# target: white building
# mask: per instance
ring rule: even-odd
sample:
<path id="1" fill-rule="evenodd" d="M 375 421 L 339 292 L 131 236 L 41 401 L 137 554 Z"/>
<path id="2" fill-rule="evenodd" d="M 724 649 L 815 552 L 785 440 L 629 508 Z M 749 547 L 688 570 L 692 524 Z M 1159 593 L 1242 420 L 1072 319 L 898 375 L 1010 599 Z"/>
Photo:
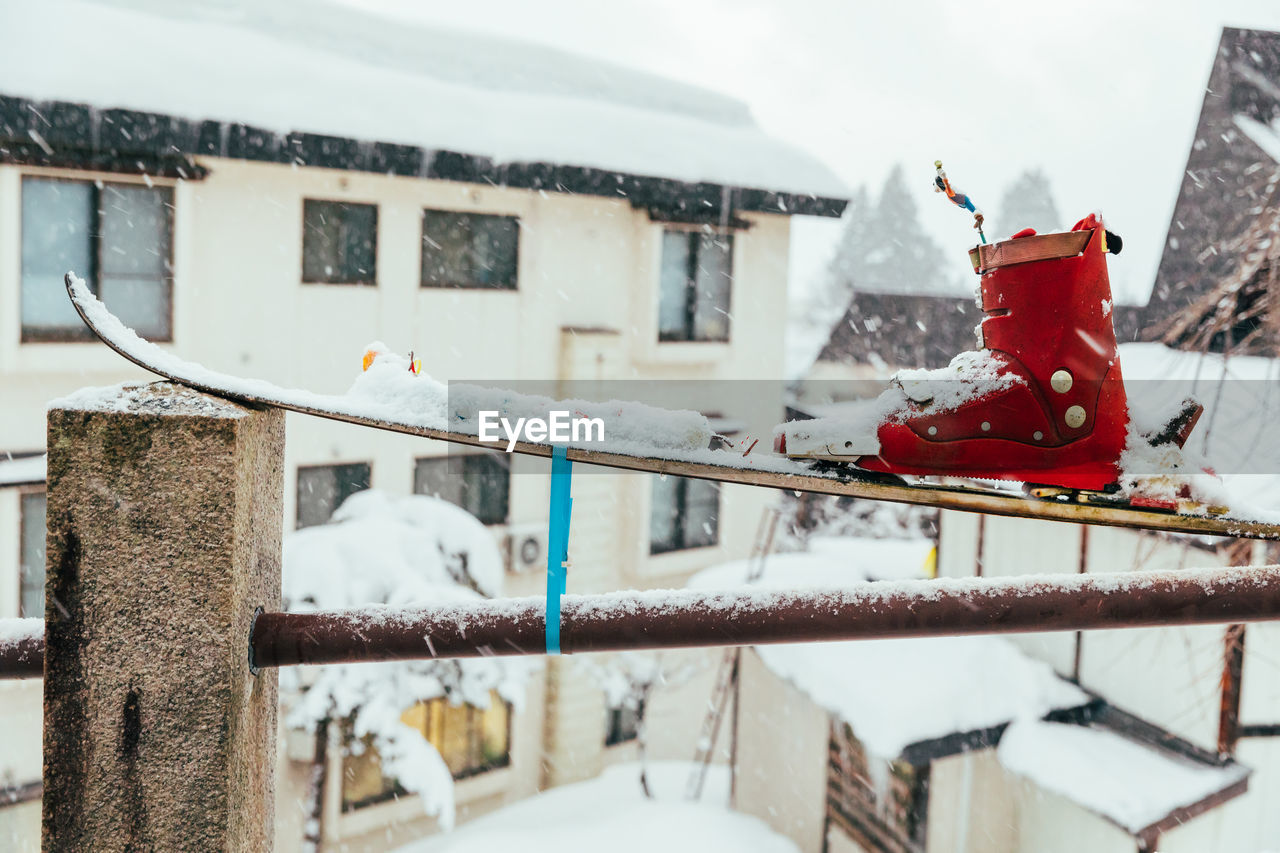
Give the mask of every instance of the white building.
<path id="1" fill-rule="evenodd" d="M 663 380 L 666 404 L 697 408 L 759 436 L 781 418 L 781 398 L 753 392 L 713 408 L 705 389 L 712 380 L 780 378 L 791 215 L 839 216 L 844 189 L 823 165 L 763 134 L 741 103 L 677 83 L 531 46 L 395 25 L 332 6 L 312 16 L 305 1 L 227 21 L 211 9 L 174 11 L 145 1 L 108 5 L 58 0 L 7 13 L 0 57 L 0 543 L 0 617 L 42 614 L 44 410 L 48 401 L 81 387 L 148 378 L 84 335 L 62 291 L 61 274 L 73 268 L 138 332 L 208 367 L 328 393 L 346 389 L 370 340 L 415 353 L 438 380 L 533 381 L 582 393 L 586 382 Z M 439 444 L 290 415 L 286 459 L 286 529 L 324 521 L 345 496 L 370 485 L 393 493 L 436 492 L 467 507 L 512 546 L 510 593 L 539 591 L 539 556 L 521 559 L 521 546 L 546 525 L 547 468 L 499 454 L 446 458 Z M 745 554 L 768 493 L 748 488 L 586 470 L 575 479 L 571 591 L 678 585 L 698 568 Z M 438 743 L 456 771 L 462 818 L 550 785 L 587 777 L 626 752 L 629 722 L 607 710 L 596 685 L 553 660 L 491 754 L 474 758 Z M 0 683 L 0 789 L 0 847 L 32 850 L 38 844 L 41 694 L 35 681 Z M 362 850 L 386 845 L 391 822 L 404 837 L 430 830 L 414 801 L 354 789 L 334 758 L 325 832 Z M 280 849 L 291 849 L 301 837 L 301 815 L 289 811 L 302 782 L 300 765 L 281 765 Z M 673 741 L 692 752 L 696 718 Z M 300 759 L 305 751 L 286 738 L 281 750 Z M 59 32 L 56 58 L 43 35 Z M 98 49 L 104 32 L 113 36 L 113 51 Z"/>

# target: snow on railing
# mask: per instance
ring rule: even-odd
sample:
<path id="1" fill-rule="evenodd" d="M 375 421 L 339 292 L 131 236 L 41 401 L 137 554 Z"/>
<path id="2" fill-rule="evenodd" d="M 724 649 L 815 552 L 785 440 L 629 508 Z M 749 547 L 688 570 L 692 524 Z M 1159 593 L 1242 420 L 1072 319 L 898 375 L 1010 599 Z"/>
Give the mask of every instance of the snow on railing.
<path id="1" fill-rule="evenodd" d="M 871 582 L 833 589 L 724 591 L 672 590 L 565 596 L 562 607 L 561 642 L 563 653 L 857 640 L 949 635 L 1019 633 L 1242 622 L 1275 619 L 1280 612 L 1280 566 L 1101 574 Z M 314 613 L 263 613 L 256 618 L 249 640 L 255 668 L 311 664 L 545 654 L 545 614 L 543 598 L 489 599 L 419 608 L 376 607 Z M 44 654 L 43 623 L 34 619 L 0 619 L 0 678 L 39 677 Z"/>

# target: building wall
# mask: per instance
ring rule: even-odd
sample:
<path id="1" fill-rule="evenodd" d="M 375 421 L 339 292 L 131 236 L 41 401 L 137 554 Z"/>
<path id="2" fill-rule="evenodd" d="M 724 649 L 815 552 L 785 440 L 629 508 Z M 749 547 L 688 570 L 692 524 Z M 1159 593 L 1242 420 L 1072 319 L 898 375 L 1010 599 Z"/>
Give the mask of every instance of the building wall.
<path id="1" fill-rule="evenodd" d="M 1136 853 L 1137 842 L 1129 833 L 1087 811 L 1069 799 L 1022 780 L 1016 780 L 1013 785 L 1018 843 L 1012 853 L 1074 853 L 1085 850 L 1095 853 Z"/>
<path id="2" fill-rule="evenodd" d="M 1018 822 L 1012 788 L 1014 781 L 1003 770 L 993 750 L 988 749 L 955 755 L 934 761 L 931 765 L 926 844 L 928 853 L 1011 853 L 1018 849 Z"/>
<path id="3" fill-rule="evenodd" d="M 12 853 L 39 853 L 41 846 L 41 804 L 38 799 L 0 809 L 0 847 Z"/>
<path id="4" fill-rule="evenodd" d="M 1207 750 L 1216 752 L 1225 638 L 1223 625 L 1082 632 L 1080 643 L 1080 684 L 1108 701 Z M 1280 794 L 1280 737 L 1240 740 L 1234 757 L 1253 770 L 1247 793 L 1164 834 L 1159 843 L 1161 851 L 1225 851 L 1265 849 L 1280 840 L 1280 817 L 1273 806 Z M 1083 529 L 1067 524 L 986 517 L 982 522 L 982 564 L 984 576 L 1075 571 L 1070 564 L 1079 558 Z M 1123 849 L 1122 832 L 1058 795 L 1030 788 L 1016 798 L 1021 849 Z M 1084 538 L 1088 571 L 1103 572 L 1211 567 L 1226 563 L 1223 556 L 1180 538 L 1090 526 Z M 1280 723 L 1280 666 L 1273 651 L 1280 642 L 1280 625 L 1254 622 L 1246 628 L 1240 719 L 1245 724 Z M 939 574 L 952 577 L 973 575 L 977 554 L 979 515 L 942 512 Z M 1023 650 L 1050 663 L 1061 674 L 1070 676 L 1076 635 L 1072 633 L 1010 636 Z M 1090 843 L 1056 841 L 1082 832 Z M 942 785 L 935 783 L 930 800 L 940 794 Z"/>
<path id="5" fill-rule="evenodd" d="M 1221 625 L 1140 629 L 1097 630 L 1081 633 L 1079 683 L 1115 704 L 1206 749 L 1216 749 L 1224 629 Z M 982 523 L 982 572 L 985 577 L 1003 577 L 1030 574 L 1076 574 L 1080 569 L 1082 543 L 1086 550 L 1083 565 L 1090 572 L 1119 572 L 1217 566 L 1224 562 L 1220 555 L 1177 538 L 1095 526 L 1087 527 L 1057 522 L 979 516 L 949 511 L 942 514 L 939 567 L 942 576 L 972 576 L 977 558 L 978 523 Z M 1072 677 L 1076 653 L 1076 632 L 1008 635 L 1008 639 L 1027 653 L 1049 663 L 1064 677 Z"/>
<path id="6" fill-rule="evenodd" d="M 0 788 L 37 781 L 41 778 L 42 762 L 41 718 L 42 710 L 42 682 L 38 680 L 0 681 Z M 40 850 L 41 816 L 39 799 L 7 807 L 0 805 L 0 850 L 29 853 Z"/>
<path id="7" fill-rule="evenodd" d="M 829 714 L 766 667 L 752 649 L 743 654 L 736 809 L 764 820 L 770 827 L 794 841 L 802 853 L 820 853 L 824 846 L 828 752 L 830 739 Z"/>
<path id="8" fill-rule="evenodd" d="M 619 200 L 207 158 L 210 175 L 200 182 L 174 182 L 174 340 L 164 348 L 212 368 L 324 393 L 341 393 L 351 384 L 366 345 L 377 338 L 399 352 L 415 351 L 427 373 L 439 380 L 548 380 L 689 379 L 673 396 L 687 408 L 699 408 L 707 380 L 777 378 L 782 365 L 789 218 L 743 213 L 752 227 L 735 235 L 731 341 L 724 344 L 657 344 L 656 321 L 661 225 Z M 692 571 L 748 554 L 757 519 L 774 495 L 743 485 L 722 489 L 719 545 L 656 556 L 648 554 L 650 475 L 593 471 L 577 465 L 569 592 L 681 586 Z M 43 446 L 46 401 L 85 386 L 152 378 L 96 343 L 20 344 L 21 180 L 23 173 L 129 182 L 129 177 L 0 166 L 0 451 L 39 451 Z M 597 684 L 562 661 L 552 661 L 531 692 L 531 704 L 515 720 L 513 767 L 460 783 L 458 794 L 462 819 L 548 785 L 586 777 L 627 750 L 603 747 L 604 703 Z M 420 288 L 422 208 L 520 216 L 519 285 L 515 292 Z M 414 459 L 446 452 L 445 444 L 289 414 L 285 468 L 285 528 L 291 530 L 296 516 L 296 469 L 301 465 L 368 462 L 372 487 L 403 495 L 412 491 Z M 377 286 L 303 285 L 301 255 L 303 198 L 378 204 Z M 0 761 L 9 761 L 8 741 L 35 744 L 36 754 L 11 760 L 18 783 L 39 777 L 40 690 L 38 684 L 0 687 L 14 697 L 0 712 L 22 718 L 5 738 Z M 512 526 L 546 525 L 547 462 L 516 459 L 509 493 Z M 18 554 L 18 521 L 16 490 L 0 488 L 0 617 L 17 615 Z M 328 830 L 374 849 L 390 819 L 420 831 L 427 826 L 411 801 L 378 815 L 338 816 L 330 803 Z M 690 758 L 703 702 L 685 720 L 664 698 L 655 704 L 654 755 Z M 305 766 L 281 766 L 281 827 L 295 838 L 301 826 L 296 804 L 305 788 Z M 780 400 L 754 394 L 750 411 L 723 413 L 746 420 L 753 434 L 764 436 L 781 417 Z M 539 594 L 545 582 L 540 571 L 508 576 L 508 594 Z M 698 674 L 682 690 L 709 692 L 709 675 Z"/>

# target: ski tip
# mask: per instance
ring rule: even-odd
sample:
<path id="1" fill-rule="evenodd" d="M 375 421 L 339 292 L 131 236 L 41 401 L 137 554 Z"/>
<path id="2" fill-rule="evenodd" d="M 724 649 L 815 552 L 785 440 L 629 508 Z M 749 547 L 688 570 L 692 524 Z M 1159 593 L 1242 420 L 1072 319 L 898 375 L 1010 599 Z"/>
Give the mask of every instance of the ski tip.
<path id="1" fill-rule="evenodd" d="M 101 339 L 102 335 L 86 307 L 97 299 L 85 280 L 76 275 L 75 271 L 67 271 L 64 276 L 64 284 L 73 307 L 88 329 Z"/>

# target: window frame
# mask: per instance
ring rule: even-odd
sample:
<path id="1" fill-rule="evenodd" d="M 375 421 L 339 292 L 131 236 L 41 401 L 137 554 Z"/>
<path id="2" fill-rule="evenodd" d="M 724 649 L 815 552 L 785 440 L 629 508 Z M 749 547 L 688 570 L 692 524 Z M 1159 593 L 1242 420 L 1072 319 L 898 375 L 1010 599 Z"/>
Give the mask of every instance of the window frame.
<path id="1" fill-rule="evenodd" d="M 511 520 L 511 490 L 513 473 L 511 454 L 503 454 L 499 451 L 461 452 L 450 451 L 448 454 L 440 455 L 415 457 L 412 486 L 414 494 L 436 497 L 433 493 L 418 491 L 419 469 L 424 463 L 450 465 L 456 460 L 477 459 L 494 459 L 499 462 L 506 462 L 506 489 L 504 497 L 504 513 L 501 519 L 491 521 L 475 516 L 481 523 L 490 528 L 510 526 Z M 443 496 L 438 498 L 473 514 L 470 509 Z M 467 481 L 465 472 L 459 475 L 464 478 L 464 489 L 473 485 Z"/>
<path id="2" fill-rule="evenodd" d="M 17 614 L 19 618 L 43 618 L 43 612 L 37 617 L 29 617 L 24 611 L 23 603 L 24 573 L 23 550 L 24 540 L 23 533 L 26 523 L 26 517 L 25 498 L 31 495 L 40 494 L 45 496 L 46 540 L 45 544 L 46 564 L 41 570 L 47 580 L 47 487 L 42 486 L 22 486 L 17 489 L 18 500 L 19 534 L 17 538 Z"/>
<path id="3" fill-rule="evenodd" d="M 471 779 L 493 772 L 510 768 L 513 764 L 514 705 L 492 690 L 490 694 L 490 701 L 500 703 L 505 707 L 505 752 L 503 761 L 469 767 L 456 774 L 450 769 L 451 776 L 455 782 Z M 346 779 L 345 762 L 350 756 L 345 748 L 337 758 L 342 768 L 343 784 L 338 785 L 338 800 L 341 813 L 348 814 L 404 797 L 412 795 L 400 785 L 398 780 L 392 780 L 381 793 L 358 800 L 348 802 L 344 788 Z M 431 699 L 421 700 L 412 704 L 402 713 L 406 713 L 420 705 L 426 706 L 424 721 L 429 728 L 434 705 L 438 703 L 444 706 L 452 705 L 447 697 L 438 696 Z M 486 709 L 463 702 L 460 707 L 468 709 L 469 737 L 483 726 L 482 716 Z M 444 763 L 449 766 L 442 747 L 432 742 Z M 353 739 L 349 729 L 344 725 L 343 738 L 349 740 Z M 428 734 L 415 728 L 418 733 L 429 742 Z M 379 770 L 382 761 L 379 756 Z"/>
<path id="4" fill-rule="evenodd" d="M 727 345 L 733 341 L 732 305 L 736 281 L 738 233 L 741 229 L 713 227 L 705 225 L 665 222 L 655 222 L 658 227 L 657 301 L 656 336 L 658 345 Z M 729 241 L 727 255 L 729 262 L 729 286 L 726 313 L 726 330 L 723 337 L 696 337 L 696 317 L 698 301 L 697 278 L 701 240 L 705 237 Z M 668 234 L 683 234 L 688 241 L 688 255 L 685 266 L 684 337 L 673 337 L 663 332 L 661 318 L 662 295 L 663 245 Z"/>
<path id="5" fill-rule="evenodd" d="M 360 201 L 309 196 L 303 196 L 301 221 L 302 237 L 300 245 L 300 283 L 305 286 L 378 287 L 378 256 L 380 221 L 380 205 L 376 202 Z M 347 207 L 371 207 L 373 215 L 371 245 L 373 267 L 368 278 L 351 277 L 316 279 L 308 278 L 306 271 L 306 252 L 308 233 L 307 205 L 311 203 Z"/>
<path id="6" fill-rule="evenodd" d="M 650 528 L 648 548 L 648 556 L 654 557 L 709 548 L 714 548 L 720 546 L 720 517 L 722 510 L 722 493 L 718 483 L 691 477 L 671 476 L 677 487 L 677 509 L 674 517 L 679 522 L 676 527 L 679 532 L 679 543 L 671 547 L 657 547 Z M 688 504 L 688 488 L 691 483 L 697 485 L 706 485 L 713 488 L 716 496 L 715 528 L 712 542 L 696 544 L 689 544 L 684 519 Z M 653 489 L 651 487 L 649 514 L 651 526 L 653 513 L 656 509 Z M 656 478 L 660 475 L 651 475 Z"/>
<path id="7" fill-rule="evenodd" d="M 294 498 L 295 496 L 294 530 L 300 530 L 329 523 L 333 513 L 341 506 L 345 498 L 334 505 L 325 521 L 303 526 L 299 526 L 302 503 L 302 474 L 303 470 L 329 469 L 364 466 L 368 473 L 368 484 L 364 489 L 360 489 L 350 493 L 347 497 L 372 488 L 372 476 L 373 466 L 371 460 L 358 460 L 360 461 L 326 463 L 304 464 L 297 465 L 295 469 Z"/>
<path id="8" fill-rule="evenodd" d="M 435 291 L 462 290 L 505 293 L 516 293 L 520 292 L 521 268 L 521 252 L 523 225 L 522 217 L 514 213 L 499 213 L 484 211 L 466 211 L 441 207 L 423 207 L 419 219 L 419 290 Z M 510 285 L 495 286 L 472 282 L 464 282 L 452 281 L 440 283 L 429 283 L 426 276 L 427 216 L 434 213 L 471 218 L 506 219 L 511 220 L 515 227 L 514 264 L 514 279 Z"/>
<path id="9" fill-rule="evenodd" d="M 18 174 L 19 194 L 17 215 L 19 244 L 16 260 L 17 266 L 19 344 L 82 343 L 97 343 L 97 337 L 82 323 L 75 327 L 44 330 L 29 330 L 22 322 L 21 311 L 23 268 L 21 241 L 25 225 L 22 209 L 22 199 L 27 179 L 74 184 L 81 183 L 89 185 L 92 195 L 89 224 L 91 236 L 90 269 L 82 276 L 96 296 L 100 291 L 99 273 L 102 267 L 101 195 L 104 188 L 111 184 L 132 188 L 167 190 L 170 198 L 163 206 L 166 211 L 166 229 L 167 255 L 163 258 L 166 274 L 163 279 L 167 286 L 165 311 L 167 335 L 145 338 L 153 343 L 172 343 L 174 339 L 174 306 L 177 274 L 175 264 L 175 243 L 177 212 L 176 181 L 152 178 L 148 181 L 143 179 L 129 180 L 127 176 L 86 172 L 80 175 L 34 170 L 23 170 Z"/>
<path id="10" fill-rule="evenodd" d="M 643 710 L 642 706 L 633 708 L 624 702 L 617 707 L 606 707 L 606 724 L 604 744 L 605 748 L 624 745 L 638 740 L 639 728 Z M 624 725 L 625 715 L 629 712 L 632 716 L 632 723 L 630 727 Z"/>

